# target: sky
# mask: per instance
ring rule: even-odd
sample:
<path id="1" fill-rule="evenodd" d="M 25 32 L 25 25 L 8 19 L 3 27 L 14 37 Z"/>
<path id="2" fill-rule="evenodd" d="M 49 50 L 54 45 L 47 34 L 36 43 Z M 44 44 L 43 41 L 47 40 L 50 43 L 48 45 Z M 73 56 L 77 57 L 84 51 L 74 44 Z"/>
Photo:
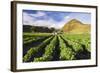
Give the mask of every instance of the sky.
<path id="1" fill-rule="evenodd" d="M 91 24 L 91 14 L 90 13 L 78 12 L 67 12 L 53 11 L 47 11 L 33 10 L 23 10 L 23 25 L 30 25 L 39 26 L 43 26 L 51 28 L 51 27 L 58 28 L 58 29 L 63 27 L 64 25 L 65 24 L 69 21 L 73 19 L 76 19 L 80 21 L 85 24 Z"/>

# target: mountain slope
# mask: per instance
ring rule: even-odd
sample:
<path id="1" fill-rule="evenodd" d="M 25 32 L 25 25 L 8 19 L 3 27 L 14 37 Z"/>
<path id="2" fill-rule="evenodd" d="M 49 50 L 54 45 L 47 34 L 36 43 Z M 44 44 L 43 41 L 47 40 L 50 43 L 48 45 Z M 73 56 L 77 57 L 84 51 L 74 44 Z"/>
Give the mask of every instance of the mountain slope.
<path id="1" fill-rule="evenodd" d="M 75 19 L 73 19 L 67 23 L 63 26 L 61 30 L 64 32 L 71 33 L 90 33 L 90 26 L 91 28 L 90 24 L 84 24 L 81 22 Z"/>

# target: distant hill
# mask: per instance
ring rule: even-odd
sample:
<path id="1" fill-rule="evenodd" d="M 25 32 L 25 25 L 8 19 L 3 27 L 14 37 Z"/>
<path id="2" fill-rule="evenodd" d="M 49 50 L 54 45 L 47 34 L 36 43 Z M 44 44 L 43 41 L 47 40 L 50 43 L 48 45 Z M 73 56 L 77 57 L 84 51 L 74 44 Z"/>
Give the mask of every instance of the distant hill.
<path id="1" fill-rule="evenodd" d="M 55 31 L 55 29 L 54 28 L 50 28 L 41 26 L 35 26 L 27 25 L 23 25 L 23 32 L 40 32 L 45 33 L 43 32 L 50 33 Z"/>
<path id="2" fill-rule="evenodd" d="M 73 19 L 71 20 L 63 26 L 61 30 L 64 32 L 71 33 L 90 33 L 90 29 L 91 25 L 89 24 L 85 24 L 75 19 Z"/>
<path id="3" fill-rule="evenodd" d="M 23 32 L 32 32 L 32 26 L 30 25 L 23 25 Z"/>

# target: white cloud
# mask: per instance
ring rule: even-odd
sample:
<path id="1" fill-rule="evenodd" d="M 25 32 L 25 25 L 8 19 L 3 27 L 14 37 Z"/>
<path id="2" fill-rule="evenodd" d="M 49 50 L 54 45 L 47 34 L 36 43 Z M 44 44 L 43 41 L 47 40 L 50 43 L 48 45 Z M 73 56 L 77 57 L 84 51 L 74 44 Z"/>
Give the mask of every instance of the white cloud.
<path id="1" fill-rule="evenodd" d="M 28 25 L 41 26 L 49 27 L 49 28 L 53 27 L 58 29 L 64 26 L 64 25 L 70 17 L 69 16 L 65 16 L 63 20 L 64 21 L 58 22 L 53 19 L 54 18 L 50 18 L 47 20 L 40 20 L 33 18 L 36 17 L 44 16 L 45 14 L 45 16 L 47 15 L 43 12 L 39 12 L 39 10 L 37 14 L 29 14 L 25 12 L 23 14 L 23 23 L 24 25 Z M 32 17 L 33 15 L 34 17 Z"/>
<path id="2" fill-rule="evenodd" d="M 45 16 L 47 15 L 43 12 L 39 11 L 38 10 L 36 14 L 28 14 L 33 17 L 38 17 Z"/>
<path id="3" fill-rule="evenodd" d="M 23 15 L 23 24 L 26 25 L 32 25 L 35 20 L 35 19 L 31 17 L 28 13 L 24 12 Z"/>
<path id="4" fill-rule="evenodd" d="M 55 27 L 55 21 L 51 18 L 47 20 L 36 20 L 33 25 L 36 26 L 40 26 L 51 27 Z"/>
<path id="5" fill-rule="evenodd" d="M 63 20 L 60 22 L 55 21 L 53 18 L 49 18 L 48 20 L 40 20 L 33 18 L 36 17 L 44 16 L 45 14 L 45 16 L 47 15 L 43 12 L 39 12 L 39 10 L 37 14 L 29 14 L 25 12 L 23 14 L 23 23 L 24 25 L 28 25 L 41 26 L 49 27 L 49 28 L 53 27 L 58 29 L 63 27 L 64 25 L 70 17 L 71 16 L 65 16 Z M 33 15 L 34 17 L 32 17 Z"/>
<path id="6" fill-rule="evenodd" d="M 65 16 L 64 19 L 69 19 L 71 17 L 69 16 Z"/>
<path id="7" fill-rule="evenodd" d="M 50 18 L 47 20 L 40 20 L 36 19 L 33 17 L 32 16 L 39 16 L 37 17 L 42 16 L 46 15 L 45 16 L 47 15 L 42 13 L 44 12 L 39 12 L 36 14 L 32 14 L 31 13 L 31 17 L 30 14 L 29 14 L 25 12 L 23 14 L 23 24 L 25 25 L 29 25 L 40 26 L 51 27 L 55 27 L 56 26 L 57 27 L 55 23 L 56 23 L 55 20 L 54 20 L 51 18 Z"/>

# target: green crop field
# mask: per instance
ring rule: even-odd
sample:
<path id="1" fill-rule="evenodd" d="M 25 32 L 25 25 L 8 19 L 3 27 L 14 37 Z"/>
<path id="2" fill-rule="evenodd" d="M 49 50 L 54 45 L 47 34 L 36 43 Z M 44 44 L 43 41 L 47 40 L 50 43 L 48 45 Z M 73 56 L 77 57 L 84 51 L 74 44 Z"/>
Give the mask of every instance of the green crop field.
<path id="1" fill-rule="evenodd" d="M 90 53 L 91 55 L 91 41 L 90 34 L 76 34 L 60 33 L 23 33 L 23 62 L 36 62 L 51 61 L 62 61 L 67 60 L 65 61 L 70 60 L 78 60 L 89 59 L 91 58 Z"/>

